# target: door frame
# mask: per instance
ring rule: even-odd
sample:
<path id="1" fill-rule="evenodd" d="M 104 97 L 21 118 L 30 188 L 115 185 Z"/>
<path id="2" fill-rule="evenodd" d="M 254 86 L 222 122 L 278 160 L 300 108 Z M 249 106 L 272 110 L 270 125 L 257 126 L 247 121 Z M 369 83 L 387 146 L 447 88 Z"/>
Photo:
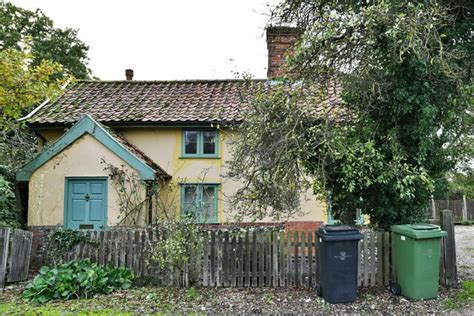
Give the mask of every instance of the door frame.
<path id="1" fill-rule="evenodd" d="M 64 193 L 64 199 L 63 222 L 63 227 L 66 228 L 68 221 L 68 205 L 69 185 L 68 185 L 70 180 L 86 180 L 84 181 L 93 180 L 105 180 L 105 201 L 104 209 L 105 207 L 104 218 L 104 231 L 107 227 L 108 215 L 108 177 L 106 176 L 65 176 Z"/>

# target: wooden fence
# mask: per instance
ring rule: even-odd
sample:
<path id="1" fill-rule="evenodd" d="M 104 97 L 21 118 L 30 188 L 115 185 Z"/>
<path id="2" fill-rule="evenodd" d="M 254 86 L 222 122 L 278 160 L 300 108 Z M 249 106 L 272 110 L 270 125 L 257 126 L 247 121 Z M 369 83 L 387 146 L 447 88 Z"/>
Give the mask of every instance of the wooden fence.
<path id="1" fill-rule="evenodd" d="M 445 210 L 449 210 L 453 211 L 454 217 L 455 222 L 474 221 L 474 200 L 468 200 L 464 195 L 463 199 L 455 200 L 432 200 L 431 202 L 430 213 L 431 211 L 430 217 L 433 219 L 440 219 L 441 211 Z"/>
<path id="2" fill-rule="evenodd" d="M 4 288 L 6 282 L 17 282 L 26 280 L 28 278 L 29 266 L 32 242 L 32 232 L 16 229 L 14 230 L 12 236 L 10 228 L 0 229 L 0 288 Z"/>
<path id="3" fill-rule="evenodd" d="M 237 234 L 221 231 L 205 231 L 203 235 L 203 246 L 200 254 L 192 258 L 189 267 L 186 271 L 167 274 L 167 280 L 162 279 L 158 282 L 185 286 L 189 285 L 191 266 L 199 270 L 197 284 L 206 287 L 251 287 L 284 286 L 314 286 L 317 281 L 318 247 L 319 242 L 314 233 L 269 231 L 247 231 Z M 89 258 L 96 263 L 130 267 L 138 277 L 159 278 L 156 270 L 146 265 L 147 245 L 161 238 L 154 230 L 137 230 L 135 231 L 117 231 L 91 232 L 90 237 L 97 246 L 86 244 L 79 244 L 66 256 L 66 260 Z M 388 285 L 392 275 L 390 257 L 390 233 L 368 230 L 362 232 L 364 237 L 359 244 L 359 253 L 358 286 L 367 286 Z"/>

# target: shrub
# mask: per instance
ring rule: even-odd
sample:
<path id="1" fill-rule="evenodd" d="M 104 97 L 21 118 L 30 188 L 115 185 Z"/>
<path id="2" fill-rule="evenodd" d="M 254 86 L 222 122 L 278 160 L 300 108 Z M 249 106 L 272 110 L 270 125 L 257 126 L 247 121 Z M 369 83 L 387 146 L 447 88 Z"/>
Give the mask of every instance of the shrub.
<path id="1" fill-rule="evenodd" d="M 159 273 L 170 276 L 173 272 L 177 270 L 182 272 L 188 270 L 188 277 L 191 284 L 197 283 L 198 273 L 195 266 L 189 264 L 192 257 L 198 256 L 202 248 L 203 236 L 198 226 L 189 219 L 184 218 L 179 220 L 171 219 L 167 219 L 155 224 L 152 228 L 162 237 L 155 243 L 149 243 L 146 251 L 147 255 L 147 264 L 158 269 Z"/>
<path id="2" fill-rule="evenodd" d="M 97 294 L 109 294 L 120 289 L 126 289 L 130 287 L 134 278 L 133 272 L 128 269 L 123 267 L 117 268 L 110 266 L 99 266 L 88 259 L 84 260 L 74 261 L 60 265 L 55 268 L 44 266 L 40 269 L 40 274 L 27 286 L 23 292 L 23 299 L 37 303 L 45 303 L 51 300 L 59 299 L 66 300 L 77 298 L 87 298 Z"/>
<path id="3" fill-rule="evenodd" d="M 13 191 L 12 186 L 4 177 L 0 175 L 0 227 L 10 227 L 19 228 L 21 225 L 20 220 L 20 216 L 19 212 L 15 208 L 15 196 Z"/>

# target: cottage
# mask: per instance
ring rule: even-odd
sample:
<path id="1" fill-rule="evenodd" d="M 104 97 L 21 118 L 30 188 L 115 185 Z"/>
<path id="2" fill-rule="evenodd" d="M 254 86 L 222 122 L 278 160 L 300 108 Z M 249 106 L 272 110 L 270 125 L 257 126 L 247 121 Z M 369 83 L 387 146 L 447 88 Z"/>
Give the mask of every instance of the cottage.
<path id="1" fill-rule="evenodd" d="M 226 171 L 226 163 L 230 158 L 230 141 L 235 133 L 225 126 L 239 124 L 244 105 L 239 93 L 245 82 L 240 80 L 138 81 L 133 80 L 133 70 L 126 70 L 126 81 L 81 81 L 70 84 L 59 98 L 41 105 L 28 115 L 28 123 L 40 139 L 38 146 L 43 150 L 17 174 L 17 181 L 28 181 L 28 227 L 33 230 L 59 225 L 75 229 L 93 229 L 98 230 L 117 225 L 141 225 L 152 222 L 164 212 L 180 216 L 191 214 L 196 223 L 221 224 L 234 220 L 226 198 L 238 189 L 239 183 L 222 177 Z M 268 78 L 276 77 L 284 62 L 284 53 L 296 40 L 295 30 L 290 28 L 267 28 L 268 62 Z M 320 223 L 327 220 L 325 204 L 309 194 L 303 199 L 303 215 L 285 220 L 287 227 L 312 230 Z M 252 80 L 249 84 L 256 87 L 267 84 L 267 80 Z M 275 222 L 269 218 L 264 223 Z"/>

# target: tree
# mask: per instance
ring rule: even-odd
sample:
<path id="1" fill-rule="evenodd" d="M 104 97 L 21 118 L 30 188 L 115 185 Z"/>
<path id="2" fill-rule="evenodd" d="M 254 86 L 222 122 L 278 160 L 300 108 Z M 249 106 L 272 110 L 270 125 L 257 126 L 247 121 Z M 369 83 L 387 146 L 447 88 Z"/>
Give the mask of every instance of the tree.
<path id="1" fill-rule="evenodd" d="M 474 172 L 471 168 L 466 174 L 458 173 L 454 174 L 450 182 L 450 192 L 451 198 L 456 197 L 461 199 L 464 194 L 467 199 L 474 199 Z"/>
<path id="2" fill-rule="evenodd" d="M 20 196 L 19 187 L 7 182 L 13 183 L 15 178 L 15 172 L 23 165 L 32 158 L 37 149 L 37 140 L 33 133 L 24 127 L 24 122 L 18 119 L 30 112 L 36 106 L 48 98 L 52 98 L 61 92 L 61 86 L 71 78 L 58 76 L 63 70 L 62 66 L 57 63 L 46 60 L 42 60 L 39 64 L 33 65 L 32 56 L 28 51 L 28 45 L 25 45 L 25 52 L 19 51 L 10 48 L 0 51 L 0 126 L 1 130 L 0 137 L 0 178 L 4 182 L 3 188 L 0 192 L 0 200 L 4 201 L 4 212 L 10 214 L 4 219 L 13 225 L 18 225 L 20 202 Z M 9 193 L 14 186 L 16 199 Z"/>
<path id="3" fill-rule="evenodd" d="M 31 40 L 31 53 L 33 57 L 32 66 L 40 65 L 43 60 L 49 60 L 61 64 L 65 73 L 73 76 L 79 79 L 86 79 L 90 77 L 91 72 L 87 65 L 88 60 L 87 55 L 89 47 L 77 37 L 77 30 L 69 28 L 62 29 L 54 27 L 54 23 L 49 17 L 45 16 L 41 10 L 31 11 L 18 7 L 10 3 L 0 0 L 0 49 L 3 50 L 9 48 L 24 51 L 23 42 Z"/>
<path id="4" fill-rule="evenodd" d="M 437 181 L 464 159 L 473 141 L 468 132 L 473 113 L 472 80 L 471 72 L 474 48 L 472 41 L 474 7 L 471 1 L 330 1 L 286 0 L 273 11 L 273 22 L 294 24 L 303 30 L 303 34 L 289 58 L 288 74 L 270 96 L 265 92 L 252 96 L 250 109 L 244 116 L 244 122 L 239 128 L 241 135 L 235 143 L 234 158 L 230 165 L 229 175 L 243 181 L 244 185 L 233 198 L 239 211 L 260 218 L 267 215 L 284 216 L 298 204 L 298 194 L 311 184 L 316 195 L 323 199 L 330 197 L 334 213 L 345 222 L 353 222 L 357 208 L 370 215 L 372 224 L 384 227 L 397 223 L 415 222 L 423 219 L 426 213 L 427 203 Z M 309 89 L 326 94 L 338 92 L 341 103 L 336 107 L 319 104 L 315 98 L 305 99 Z"/>
<path id="5" fill-rule="evenodd" d="M 62 67 L 57 63 L 45 60 L 37 65 L 33 65 L 31 54 L 13 49 L 0 50 L 0 126 L 1 130 L 0 139 L 0 151 L 1 171 L 9 180 L 13 180 L 15 171 L 33 156 L 36 151 L 36 138 L 31 132 L 24 128 L 24 121 L 18 120 L 48 98 L 52 98 L 61 91 L 61 87 L 69 78 L 60 78 L 57 74 L 62 72 Z"/>
<path id="6" fill-rule="evenodd" d="M 47 60 L 43 60 L 38 64 L 33 63 L 33 56 L 28 52 L 24 52 L 13 49 L 0 50 L 0 102 L 1 108 L 0 127 L 4 132 L 8 132 L 19 126 L 19 118 L 31 111 L 33 107 L 43 102 L 46 98 L 51 97 L 59 92 L 61 86 L 67 79 L 59 79 L 57 74 L 62 72 L 63 68 L 60 64 Z"/>

